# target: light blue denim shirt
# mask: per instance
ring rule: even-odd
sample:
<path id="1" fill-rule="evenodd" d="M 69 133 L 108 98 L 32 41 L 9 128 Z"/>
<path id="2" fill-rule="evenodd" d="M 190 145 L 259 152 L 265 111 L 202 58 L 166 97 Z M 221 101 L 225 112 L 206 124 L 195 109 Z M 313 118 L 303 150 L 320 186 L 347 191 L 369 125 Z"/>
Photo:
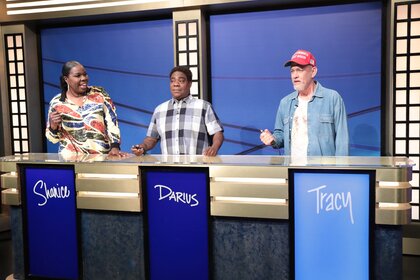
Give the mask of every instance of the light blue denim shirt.
<path id="1" fill-rule="evenodd" d="M 318 81 L 316 88 L 312 98 L 309 102 L 307 115 L 308 123 L 308 147 L 307 156 L 348 156 L 349 152 L 349 141 L 346 110 L 342 98 L 336 91 L 322 87 Z M 284 155 L 290 155 L 291 151 L 291 135 L 294 112 L 298 105 L 298 92 L 296 91 L 281 99 L 277 113 L 273 135 L 276 142 L 272 145 L 275 149 L 284 147 Z"/>

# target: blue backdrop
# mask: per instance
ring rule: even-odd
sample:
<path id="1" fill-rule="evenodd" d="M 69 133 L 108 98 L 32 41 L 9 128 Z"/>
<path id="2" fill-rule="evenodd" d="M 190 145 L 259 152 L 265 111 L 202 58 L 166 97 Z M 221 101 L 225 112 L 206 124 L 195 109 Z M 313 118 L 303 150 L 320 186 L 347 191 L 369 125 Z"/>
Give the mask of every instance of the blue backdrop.
<path id="1" fill-rule="evenodd" d="M 219 154 L 279 154 L 276 150 L 261 145 L 259 138 L 259 129 L 273 129 L 275 116 L 280 99 L 292 91 L 288 68 L 283 68 L 283 63 L 290 58 L 294 51 L 301 48 L 311 50 L 317 58 L 319 68 L 317 78 L 324 86 L 335 89 L 343 96 L 349 120 L 351 155 L 380 155 L 381 99 L 381 2 L 366 3 L 219 15 L 210 16 L 211 92 L 213 106 L 225 127 L 225 141 Z M 43 29 L 41 33 L 41 44 L 44 85 L 45 111 L 52 97 L 59 92 L 59 76 L 63 62 L 74 59 L 80 61 L 86 68 L 90 77 L 90 84 L 102 86 L 108 91 L 116 104 L 122 136 L 122 149 L 128 151 L 131 146 L 144 138 L 151 115 L 156 105 L 170 98 L 168 73 L 173 66 L 173 47 L 172 20 L 151 21 Z M 48 152 L 57 152 L 57 146 L 48 143 Z M 151 153 L 159 153 L 161 149 L 157 146 Z"/>
<path id="2" fill-rule="evenodd" d="M 216 15 L 210 18 L 212 93 L 213 103 L 219 116 L 225 125 L 225 135 L 227 139 L 222 148 L 220 153 L 278 154 L 279 150 L 274 150 L 270 147 L 260 146 L 259 130 L 264 128 L 273 129 L 277 109 L 280 99 L 293 91 L 289 69 L 282 66 L 297 49 L 308 49 L 315 55 L 318 65 L 318 73 L 317 78 L 323 86 L 337 90 L 344 99 L 348 116 L 351 150 L 351 155 L 380 155 L 381 57 L 381 2 L 370 3 L 355 4 L 236 14 Z"/>
<path id="3" fill-rule="evenodd" d="M 173 53 L 172 20 L 151 21 L 72 27 L 45 29 L 41 31 L 41 44 L 43 75 L 45 111 L 47 115 L 49 101 L 59 92 L 59 78 L 63 63 L 69 60 L 77 60 L 85 66 L 90 80 L 88 84 L 102 86 L 108 91 L 116 106 L 122 137 L 122 149 L 128 152 L 132 145 L 140 142 L 145 136 L 154 108 L 162 102 L 170 98 L 168 73 L 173 66 Z M 47 141 L 47 152 L 54 152 L 58 151 L 58 146 Z M 159 153 L 158 145 L 154 152 Z"/>

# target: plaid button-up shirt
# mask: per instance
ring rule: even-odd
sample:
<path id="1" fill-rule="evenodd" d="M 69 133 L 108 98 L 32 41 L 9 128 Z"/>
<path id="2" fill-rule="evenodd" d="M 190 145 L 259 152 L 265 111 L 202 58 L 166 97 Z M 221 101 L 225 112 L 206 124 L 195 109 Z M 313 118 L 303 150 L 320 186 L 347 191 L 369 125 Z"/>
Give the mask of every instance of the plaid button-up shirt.
<path id="1" fill-rule="evenodd" d="M 213 135 L 218 132 L 224 130 L 221 123 L 209 102 L 195 98 L 190 95 L 179 101 L 172 99 L 163 103 L 156 107 L 146 135 L 160 140 L 161 150 L 161 154 L 180 155 L 189 155 L 202 154 L 205 148 L 209 147 L 209 136 Z"/>

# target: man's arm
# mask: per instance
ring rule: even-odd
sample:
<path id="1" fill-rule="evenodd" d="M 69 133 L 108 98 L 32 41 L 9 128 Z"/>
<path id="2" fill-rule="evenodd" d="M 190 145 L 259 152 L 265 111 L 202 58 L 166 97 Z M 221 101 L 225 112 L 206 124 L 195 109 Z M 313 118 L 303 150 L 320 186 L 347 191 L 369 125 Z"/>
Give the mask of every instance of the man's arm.
<path id="1" fill-rule="evenodd" d="M 216 132 L 213 136 L 213 144 L 205 149 L 203 153 L 203 155 L 208 156 L 216 156 L 218 152 L 218 151 L 223 143 L 224 139 L 224 135 L 223 132 L 219 131 L 220 132 Z"/>
<path id="2" fill-rule="evenodd" d="M 275 125 L 272 135 L 274 139 L 274 142 L 270 142 L 270 144 L 273 148 L 277 149 L 285 147 L 284 146 L 284 129 L 283 118 L 282 105 L 283 99 L 280 103 L 276 114 Z"/>
<path id="3" fill-rule="evenodd" d="M 143 143 L 136 145 L 132 146 L 131 150 L 134 154 L 138 156 L 142 155 L 146 153 L 146 151 L 150 150 L 154 148 L 158 141 L 158 139 L 156 138 L 151 137 L 147 136 L 143 141 Z"/>
<path id="4" fill-rule="evenodd" d="M 349 138 L 348 131 L 347 116 L 345 106 L 343 101 L 341 97 L 340 97 L 335 107 L 335 131 L 336 129 L 335 142 L 336 149 L 335 156 L 349 156 Z"/>

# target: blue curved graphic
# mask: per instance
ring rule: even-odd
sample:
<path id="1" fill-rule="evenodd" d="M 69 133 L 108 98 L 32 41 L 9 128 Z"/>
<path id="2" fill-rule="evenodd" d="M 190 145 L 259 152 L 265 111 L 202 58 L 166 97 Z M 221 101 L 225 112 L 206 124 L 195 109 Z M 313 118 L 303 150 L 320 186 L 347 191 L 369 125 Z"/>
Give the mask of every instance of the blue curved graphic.
<path id="1" fill-rule="evenodd" d="M 288 68 L 284 68 L 283 64 L 296 49 L 303 48 L 311 50 L 317 58 L 319 68 L 317 78 L 324 86 L 335 89 L 343 96 L 348 114 L 351 150 L 351 155 L 379 155 L 381 144 L 380 120 L 381 114 L 381 2 L 365 3 L 210 16 L 211 90 L 212 102 L 225 128 L 225 141 L 219 154 L 280 154 L 277 150 L 261 145 L 258 132 L 264 128 L 272 129 L 278 104 L 281 98 L 292 91 Z M 90 84 L 102 86 L 108 91 L 116 105 L 122 136 L 122 149 L 128 151 L 132 145 L 141 141 L 145 136 L 152 112 L 157 105 L 170 98 L 168 74 L 173 65 L 173 48 L 172 19 L 150 21 L 42 29 L 41 34 L 41 46 L 45 112 L 52 97 L 59 92 L 59 78 L 62 64 L 68 60 L 78 60 L 85 66 L 90 77 Z M 57 147 L 47 142 L 47 152 L 57 152 Z M 161 149 L 157 146 L 151 153 L 159 153 Z"/>
<path id="2" fill-rule="evenodd" d="M 277 154 L 282 152 L 263 146 L 259 140 L 259 131 L 266 128 L 273 129 L 277 108 L 281 98 L 293 91 L 288 68 L 282 66 L 297 49 L 307 49 L 313 52 L 317 60 L 318 70 L 317 80 L 325 87 L 337 90 L 343 97 L 348 115 L 351 155 L 380 155 L 381 75 L 381 2 L 376 2 L 272 11 L 217 15 L 210 17 L 210 36 L 212 88 L 213 105 L 226 126 L 225 135 L 227 139 L 221 150 L 222 153 L 235 154 Z"/>

